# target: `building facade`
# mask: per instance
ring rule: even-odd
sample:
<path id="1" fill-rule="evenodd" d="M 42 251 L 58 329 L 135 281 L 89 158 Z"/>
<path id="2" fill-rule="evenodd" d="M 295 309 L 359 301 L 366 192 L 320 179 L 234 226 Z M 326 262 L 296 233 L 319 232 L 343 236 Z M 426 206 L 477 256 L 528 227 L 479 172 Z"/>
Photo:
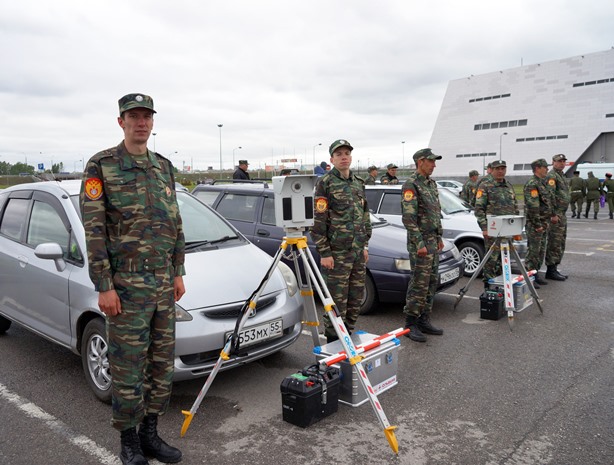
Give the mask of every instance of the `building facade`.
<path id="1" fill-rule="evenodd" d="M 564 153 L 568 160 L 567 174 L 571 174 L 576 164 L 590 162 L 614 162 L 614 48 L 606 51 L 541 63 L 454 80 L 449 83 L 429 145 L 435 152 L 444 156 L 438 167 L 438 176 L 466 176 L 470 170 L 475 169 L 482 173 L 489 162 L 503 158 L 507 163 L 509 176 L 526 176 L 531 174 L 530 162 L 538 158 L 551 159 L 553 154 Z"/>

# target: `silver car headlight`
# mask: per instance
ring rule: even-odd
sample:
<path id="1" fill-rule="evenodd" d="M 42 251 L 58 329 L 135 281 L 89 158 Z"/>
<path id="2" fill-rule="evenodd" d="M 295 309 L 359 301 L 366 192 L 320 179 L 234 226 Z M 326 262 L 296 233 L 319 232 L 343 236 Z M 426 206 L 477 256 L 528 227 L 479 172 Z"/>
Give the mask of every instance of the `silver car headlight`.
<path id="1" fill-rule="evenodd" d="M 409 259 L 395 259 L 395 267 L 400 271 L 411 271 L 411 264 Z"/>
<path id="2" fill-rule="evenodd" d="M 461 257 L 460 251 L 458 249 L 454 244 L 451 251 L 453 256 L 456 260 L 459 260 Z"/>
<path id="3" fill-rule="evenodd" d="M 191 321 L 193 318 L 191 314 L 182 308 L 179 304 L 175 303 L 176 318 L 176 322 L 189 321 Z"/>
<path id="4" fill-rule="evenodd" d="M 288 292 L 290 296 L 294 296 L 298 290 L 298 283 L 296 278 L 292 270 L 284 263 L 280 261 L 278 264 L 278 268 L 284 278 Z"/>

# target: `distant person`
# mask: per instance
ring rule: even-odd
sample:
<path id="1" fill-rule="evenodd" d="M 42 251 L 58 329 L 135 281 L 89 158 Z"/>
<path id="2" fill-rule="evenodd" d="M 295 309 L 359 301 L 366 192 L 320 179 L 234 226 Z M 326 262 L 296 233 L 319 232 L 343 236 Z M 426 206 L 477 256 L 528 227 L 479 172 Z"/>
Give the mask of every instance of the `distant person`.
<path id="1" fill-rule="evenodd" d="M 497 160 L 491 163 L 491 173 L 483 178 L 478 186 L 475 197 L 475 214 L 484 237 L 486 249 L 489 250 L 497 238 L 488 235 L 488 230 L 487 215 L 518 215 L 519 211 L 515 194 L 514 187 L 505 179 L 506 171 L 506 162 L 502 160 Z M 483 278 L 485 290 L 489 288 L 489 278 L 495 278 L 501 274 L 502 268 L 500 253 L 500 248 L 496 247 L 488 260 L 485 264 L 483 270 Z"/>
<path id="2" fill-rule="evenodd" d="M 601 185 L 599 179 L 595 177 L 592 171 L 588 171 L 585 187 L 586 185 L 586 199 L 587 203 L 586 210 L 584 216 L 586 218 L 588 218 L 589 213 L 592 202 L 594 206 L 594 219 L 597 220 L 600 204 L 600 197 L 603 193 Z"/>
<path id="3" fill-rule="evenodd" d="M 539 271 L 545 257 L 548 233 L 551 223 L 557 223 L 559 220 L 555 213 L 552 203 L 552 195 L 547 186 L 545 180 L 548 170 L 548 162 L 544 159 L 537 159 L 530 164 L 534 174 L 524 186 L 524 211 L 526 218 L 526 230 L 528 241 L 528 248 L 525 260 L 525 266 L 527 270 Z M 535 282 L 539 285 L 548 285 L 539 273 L 535 273 Z"/>
<path id="4" fill-rule="evenodd" d="M 398 167 L 393 163 L 391 163 L 387 165 L 387 172 L 382 176 L 380 180 L 382 184 L 397 184 L 400 182 L 399 181 L 396 175 L 397 169 Z"/>
<path id="5" fill-rule="evenodd" d="M 482 182 L 487 181 L 491 181 L 493 180 L 492 173 L 493 168 L 492 163 L 488 163 L 487 167 L 486 168 L 486 175 L 481 178 L 477 181 L 476 190 L 476 194 Z M 474 194 L 471 204 L 471 205 L 475 207 L 475 204 L 476 198 Z"/>
<path id="6" fill-rule="evenodd" d="M 319 177 L 325 174 L 327 170 L 327 163 L 324 161 L 322 161 L 318 167 L 317 165 L 314 169 L 314 174 L 318 176 Z"/>
<path id="7" fill-rule="evenodd" d="M 570 191 L 568 183 L 563 171 L 567 160 L 564 154 L 557 154 L 552 157 L 552 168 L 546 176 L 546 184 L 550 191 L 552 196 L 552 206 L 554 213 L 558 218 L 558 222 L 551 222 L 548 234 L 546 249 L 545 262 L 547 267 L 546 278 L 561 281 L 567 279 L 567 276 L 562 274 L 558 269 L 563 257 L 565 250 L 567 231 L 567 223 L 566 212 L 570 202 Z"/>
<path id="8" fill-rule="evenodd" d="M 233 179 L 240 180 L 250 180 L 250 177 L 248 172 L 248 167 L 249 165 L 247 160 L 239 160 L 239 164 L 238 167 L 233 174 Z"/>
<path id="9" fill-rule="evenodd" d="M 611 173 L 606 173 L 605 176 L 606 178 L 603 184 L 603 188 L 606 192 L 606 197 L 609 210 L 609 218 L 614 220 L 614 181 Z"/>
<path id="10" fill-rule="evenodd" d="M 477 170 L 471 170 L 468 175 L 469 175 L 469 179 L 465 183 L 460 193 L 460 198 L 466 202 L 471 204 L 475 195 L 477 188 L 477 183 L 479 174 Z"/>
<path id="11" fill-rule="evenodd" d="M 581 218 L 583 199 L 585 195 L 585 180 L 579 176 L 580 172 L 576 170 L 573 172 L 573 176 L 570 180 L 569 184 L 570 192 L 570 201 L 572 212 L 572 218 Z"/>
<path id="12" fill-rule="evenodd" d="M 378 170 L 376 166 L 370 166 L 368 169 L 368 176 L 366 180 L 365 181 L 365 185 L 374 185 L 376 184 L 376 180 L 377 172 Z"/>

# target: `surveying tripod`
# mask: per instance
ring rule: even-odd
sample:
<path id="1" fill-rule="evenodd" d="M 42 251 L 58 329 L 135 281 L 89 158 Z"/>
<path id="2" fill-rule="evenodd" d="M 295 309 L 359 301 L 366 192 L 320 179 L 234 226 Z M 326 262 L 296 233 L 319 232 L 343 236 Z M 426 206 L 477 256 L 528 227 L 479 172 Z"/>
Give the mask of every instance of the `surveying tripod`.
<path id="1" fill-rule="evenodd" d="M 456 308 L 473 282 L 480 273 L 488 260 L 498 246 L 500 248 L 504 289 L 505 303 L 510 330 L 513 330 L 514 324 L 514 315 L 515 311 L 513 288 L 514 281 L 512 278 L 511 268 L 510 251 L 518 266 L 531 294 L 541 313 L 543 314 L 543 309 L 541 305 L 541 301 L 529 276 L 537 272 L 534 269 L 528 272 L 521 261 L 510 237 L 502 236 L 497 236 L 495 240 L 482 260 L 467 284 L 461 289 L 454 305 L 454 310 Z"/>
<path id="2" fill-rule="evenodd" d="M 366 348 L 355 346 L 335 304 L 307 244 L 307 240 L 304 234 L 305 228 L 285 228 L 287 236 L 283 240 L 263 280 L 242 308 L 234 331 L 228 339 L 218 359 L 192 407 L 189 411 L 182 411 L 185 417 L 181 432 L 181 437 L 185 435 L 194 415 L 212 383 L 223 362 L 229 359 L 229 355 L 238 349 L 238 337 L 250 314 L 275 269 L 289 247 L 290 256 L 294 264 L 301 294 L 304 298 L 304 319 L 303 324 L 310 328 L 314 346 L 320 346 L 318 330 L 319 325 L 313 290 L 314 287 L 323 304 L 324 309 L 329 315 L 337 336 L 343 347 L 345 357 L 357 372 L 357 377 L 367 395 L 372 407 L 376 414 L 390 446 L 394 452 L 398 454 L 398 444 L 394 431 L 398 427 L 390 425 L 381 405 L 362 365 L 361 361 Z M 305 281 L 302 277 L 299 266 L 299 258 L 302 263 L 305 276 Z M 381 336 L 375 344 L 383 343 L 386 339 Z M 399 335 L 404 331 L 400 329 L 392 333 Z"/>

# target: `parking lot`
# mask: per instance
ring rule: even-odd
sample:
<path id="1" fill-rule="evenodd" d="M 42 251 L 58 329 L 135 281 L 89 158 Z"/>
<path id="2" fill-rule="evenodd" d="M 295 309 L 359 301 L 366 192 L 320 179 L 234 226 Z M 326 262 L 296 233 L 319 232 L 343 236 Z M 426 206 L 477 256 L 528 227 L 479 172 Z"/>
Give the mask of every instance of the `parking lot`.
<path id="1" fill-rule="evenodd" d="M 445 329 L 445 336 L 430 336 L 426 345 L 403 339 L 399 353 L 398 385 L 379 396 L 390 423 L 398 426 L 399 456 L 394 457 L 373 412 L 368 403 L 356 408 L 340 405 L 337 413 L 304 430 L 282 421 L 280 384 L 284 377 L 313 362 L 311 338 L 304 334 L 292 347 L 255 363 L 218 375 L 184 438 L 178 438 L 183 419 L 182 411 L 190 408 L 205 380 L 176 383 L 169 413 L 159 421 L 163 436 L 183 450 L 185 464 L 349 464 L 397 463 L 402 464 L 611 464 L 614 453 L 614 312 L 611 295 L 614 281 L 614 224 L 602 211 L 600 220 L 569 220 L 567 252 L 561 269 L 570 276 L 566 283 L 552 282 L 538 291 L 543 300 L 544 316 L 533 305 L 517 315 L 513 333 L 504 319 L 497 321 L 480 320 L 478 296 L 483 286 L 476 281 L 456 310 L 452 310 L 459 289 L 467 283 L 467 279 L 436 297 L 433 322 Z M 14 325 L 0 340 L 0 464 L 48 463 L 75 464 L 118 464 L 119 434 L 110 428 L 110 407 L 97 401 L 88 389 L 78 357 Z M 376 312 L 359 318 L 358 327 L 376 335 L 403 326 L 402 305 L 382 305 Z"/>

